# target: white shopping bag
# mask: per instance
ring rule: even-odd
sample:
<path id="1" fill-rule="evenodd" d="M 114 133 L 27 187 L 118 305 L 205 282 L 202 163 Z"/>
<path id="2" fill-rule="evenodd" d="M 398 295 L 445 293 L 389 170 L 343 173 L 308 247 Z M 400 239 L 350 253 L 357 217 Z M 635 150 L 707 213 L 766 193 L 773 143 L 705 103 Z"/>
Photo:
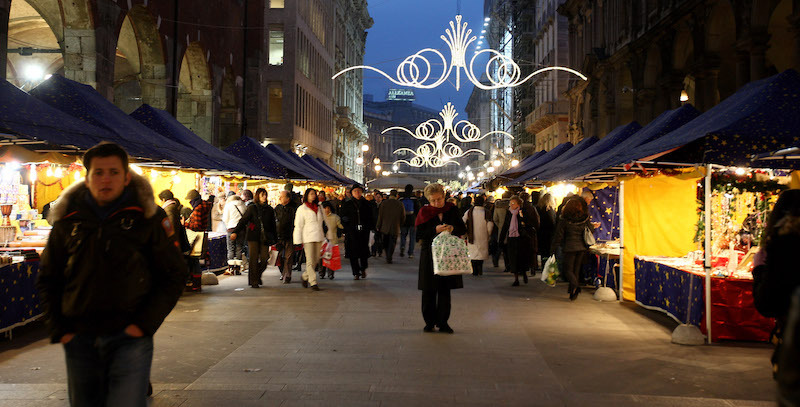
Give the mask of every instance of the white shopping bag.
<path id="1" fill-rule="evenodd" d="M 452 235 L 448 232 L 443 232 L 434 238 L 432 245 L 434 272 L 435 275 L 446 276 L 467 274 L 471 274 L 472 270 L 467 245 L 463 239 Z"/>

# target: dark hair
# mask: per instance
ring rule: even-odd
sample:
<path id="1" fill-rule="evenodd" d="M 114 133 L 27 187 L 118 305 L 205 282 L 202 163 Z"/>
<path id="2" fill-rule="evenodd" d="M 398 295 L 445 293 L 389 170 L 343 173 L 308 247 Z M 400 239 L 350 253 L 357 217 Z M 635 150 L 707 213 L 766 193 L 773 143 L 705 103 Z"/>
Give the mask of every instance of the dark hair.
<path id="1" fill-rule="evenodd" d="M 256 191 L 254 197 L 258 197 L 262 193 L 266 196 L 264 197 L 268 197 L 267 191 L 265 188 L 261 187 L 259 187 Z M 259 203 L 257 200 L 256 203 Z"/>
<path id="2" fill-rule="evenodd" d="M 763 233 L 763 237 L 760 246 L 765 247 L 775 237 L 777 233 L 775 229 L 778 222 L 786 216 L 800 216 L 800 190 L 796 189 L 785 190 L 781 193 L 770 214 L 765 228 Z"/>
<path id="3" fill-rule="evenodd" d="M 118 157 L 122 164 L 123 169 L 126 174 L 129 170 L 129 160 L 128 155 L 125 150 L 116 143 L 106 142 L 102 142 L 92 147 L 84 153 L 82 160 L 83 160 L 83 164 L 87 171 L 87 175 L 90 172 L 92 160 L 95 158 Z"/>
<path id="4" fill-rule="evenodd" d="M 404 191 L 407 193 L 412 193 L 414 188 L 412 184 L 407 184 L 404 189 Z"/>
<path id="5" fill-rule="evenodd" d="M 243 197 L 244 199 L 249 201 L 254 199 L 254 196 L 252 191 L 248 189 L 245 189 L 243 193 Z"/>
<path id="6" fill-rule="evenodd" d="M 174 194 L 169 190 L 162 190 L 158 195 L 158 197 L 162 200 L 169 200 L 174 199 Z"/>
<path id="7" fill-rule="evenodd" d="M 327 201 L 323 201 L 321 205 L 322 205 L 323 208 L 327 208 L 331 210 L 332 213 L 335 212 L 333 205 L 331 202 L 332 201 L 325 200 Z"/>
<path id="8" fill-rule="evenodd" d="M 396 189 L 392 189 L 389 194 L 390 197 L 394 197 L 398 196 L 398 191 Z"/>
<path id="9" fill-rule="evenodd" d="M 574 219 L 580 217 L 585 214 L 583 207 L 580 202 L 576 199 L 568 199 L 563 208 L 562 212 L 563 216 Z"/>
<path id="10" fill-rule="evenodd" d="M 528 199 L 530 198 L 530 194 L 526 192 L 522 192 L 519 194 L 520 200 L 521 198 L 523 202 L 529 202 Z"/>
<path id="11" fill-rule="evenodd" d="M 474 198 L 474 205 L 477 206 L 483 206 L 485 202 L 485 196 L 483 195 L 479 195 Z"/>
<path id="12" fill-rule="evenodd" d="M 510 199 L 514 194 L 510 191 L 506 191 L 502 194 L 502 198 L 500 199 Z"/>
<path id="13" fill-rule="evenodd" d="M 309 188 L 305 190 L 303 197 L 303 203 L 307 203 L 308 201 L 308 197 L 311 191 L 317 192 L 316 189 L 312 188 Z M 315 198 L 313 202 L 314 203 L 316 204 L 318 202 L 318 198 L 315 194 Z"/>

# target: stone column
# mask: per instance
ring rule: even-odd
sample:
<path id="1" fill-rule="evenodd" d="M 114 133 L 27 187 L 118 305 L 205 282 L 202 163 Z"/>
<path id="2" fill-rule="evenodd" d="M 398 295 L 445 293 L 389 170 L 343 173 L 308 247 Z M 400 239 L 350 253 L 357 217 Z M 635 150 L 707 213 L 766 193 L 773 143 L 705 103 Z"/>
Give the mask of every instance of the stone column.
<path id="1" fill-rule="evenodd" d="M 736 85 L 737 89 L 742 87 L 750 81 L 750 64 L 749 41 L 741 41 L 736 43 L 735 59 L 736 61 Z"/>
<path id="2" fill-rule="evenodd" d="M 94 87 L 97 85 L 96 78 L 97 64 L 95 31 L 91 29 L 76 29 L 64 28 L 64 73 L 66 78 Z M 107 96 L 107 90 L 102 90 L 98 89 L 103 96 Z"/>
<path id="3" fill-rule="evenodd" d="M 750 39 L 750 81 L 754 81 L 762 79 L 766 76 L 766 58 L 765 54 L 768 47 L 768 43 L 770 36 L 764 27 L 760 29 L 755 29 L 751 32 Z"/>

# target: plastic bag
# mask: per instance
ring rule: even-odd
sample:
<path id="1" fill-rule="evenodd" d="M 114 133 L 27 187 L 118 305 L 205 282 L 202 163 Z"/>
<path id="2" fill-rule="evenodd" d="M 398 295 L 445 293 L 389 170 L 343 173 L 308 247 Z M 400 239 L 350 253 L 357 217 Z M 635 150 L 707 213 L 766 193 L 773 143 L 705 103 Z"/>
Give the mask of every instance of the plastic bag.
<path id="1" fill-rule="evenodd" d="M 341 269 L 341 254 L 340 250 L 339 245 L 331 245 L 331 257 L 327 259 L 323 258 L 322 261 L 322 265 L 327 268 L 334 271 Z"/>
<path id="2" fill-rule="evenodd" d="M 472 270 L 467 245 L 463 239 L 452 235 L 448 232 L 443 232 L 434 238 L 432 245 L 434 275 L 447 276 L 454 275 L 471 274 Z"/>
<path id="3" fill-rule="evenodd" d="M 560 276 L 560 272 L 558 266 L 555 255 L 551 255 L 546 262 L 543 268 L 543 271 L 541 276 L 541 280 L 550 286 L 555 286 L 556 282 Z"/>
<path id="4" fill-rule="evenodd" d="M 332 246 L 333 246 L 330 241 L 326 239 L 323 243 L 321 247 L 321 251 L 320 256 L 323 259 L 331 259 L 332 255 Z"/>

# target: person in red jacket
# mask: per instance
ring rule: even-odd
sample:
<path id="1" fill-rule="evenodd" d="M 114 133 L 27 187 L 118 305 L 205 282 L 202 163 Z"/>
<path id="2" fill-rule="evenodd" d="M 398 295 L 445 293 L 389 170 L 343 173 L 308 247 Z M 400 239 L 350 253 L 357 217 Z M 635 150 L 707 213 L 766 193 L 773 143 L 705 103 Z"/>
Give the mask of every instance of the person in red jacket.
<path id="1" fill-rule="evenodd" d="M 186 199 L 190 204 L 192 208 L 192 211 L 185 225 L 187 229 L 198 232 L 211 230 L 211 219 L 210 219 L 213 202 L 203 201 L 198 191 L 193 189 L 187 193 Z"/>

